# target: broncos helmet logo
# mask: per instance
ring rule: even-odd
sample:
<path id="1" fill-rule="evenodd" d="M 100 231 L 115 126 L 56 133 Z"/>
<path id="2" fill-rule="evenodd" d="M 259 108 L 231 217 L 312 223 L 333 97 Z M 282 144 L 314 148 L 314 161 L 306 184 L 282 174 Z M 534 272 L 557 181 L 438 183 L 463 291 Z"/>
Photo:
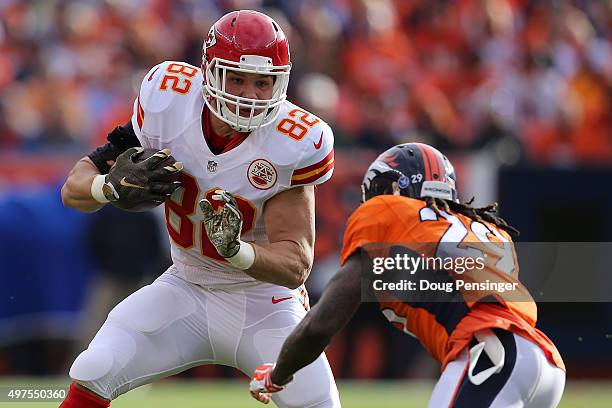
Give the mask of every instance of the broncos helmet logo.
<path id="1" fill-rule="evenodd" d="M 396 154 L 387 153 L 383 153 L 376 159 L 382 161 L 387 164 L 391 167 L 396 167 L 400 164 L 396 161 L 398 155 Z"/>

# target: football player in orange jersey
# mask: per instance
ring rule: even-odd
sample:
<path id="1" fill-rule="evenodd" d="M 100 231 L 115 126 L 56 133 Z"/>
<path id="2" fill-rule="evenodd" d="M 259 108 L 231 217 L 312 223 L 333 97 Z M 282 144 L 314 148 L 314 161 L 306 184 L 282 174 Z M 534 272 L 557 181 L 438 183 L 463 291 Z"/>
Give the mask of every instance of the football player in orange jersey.
<path id="1" fill-rule="evenodd" d="M 473 283 L 506 283 L 517 289 L 511 293 L 487 290 L 472 293 L 468 296 L 456 288 L 436 299 L 417 295 L 418 301 L 377 298 L 382 312 L 394 326 L 420 340 L 429 353 L 441 363 L 442 374 L 433 392 L 428 407 L 556 407 L 562 397 L 565 381 L 564 364 L 554 344 L 535 326 L 537 313 L 535 305 L 528 292 L 518 281 L 518 263 L 509 233 L 518 233 L 502 219 L 494 215 L 496 206 L 474 208 L 457 200 L 454 169 L 448 159 L 437 150 L 425 144 L 409 143 L 396 146 L 381 154 L 369 167 L 362 186 L 362 205 L 356 209 L 348 221 L 341 258 L 342 267 L 331 281 L 317 304 L 286 340 L 275 364 L 263 364 L 254 372 L 250 385 L 251 394 L 261 402 L 268 403 L 271 394 L 280 391 L 289 383 L 296 372 L 319 356 L 333 337 L 350 319 L 361 302 L 363 279 L 371 263 L 361 261 L 372 258 L 373 247 L 396 248 L 396 243 L 434 243 L 428 255 L 438 255 L 445 245 L 459 251 L 470 247 L 479 249 L 487 264 L 479 274 L 472 274 Z M 469 275 L 456 271 L 442 271 L 446 281 L 457 281 L 459 276 L 467 280 Z M 502 262 L 496 249 L 505 246 L 510 249 L 508 258 Z"/>

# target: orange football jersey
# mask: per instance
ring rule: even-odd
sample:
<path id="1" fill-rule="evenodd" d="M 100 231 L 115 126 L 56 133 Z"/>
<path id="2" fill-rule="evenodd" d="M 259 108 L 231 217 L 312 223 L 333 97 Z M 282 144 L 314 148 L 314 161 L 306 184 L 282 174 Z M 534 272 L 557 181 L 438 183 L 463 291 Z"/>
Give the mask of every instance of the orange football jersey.
<path id="1" fill-rule="evenodd" d="M 512 285 L 516 290 L 505 292 L 489 289 L 461 293 L 461 301 L 457 302 L 457 290 L 447 296 L 455 296 L 453 303 L 438 297 L 435 301 L 400 301 L 383 296 L 379 297 L 380 308 L 387 319 L 397 328 L 416 337 L 435 359 L 441 362 L 442 369 L 468 345 L 474 332 L 488 328 L 499 328 L 513 332 L 534 342 L 540 347 L 552 363 L 564 369 L 564 364 L 555 346 L 542 332 L 535 328 L 537 317 L 537 308 L 527 289 L 518 281 L 518 264 L 512 240 L 506 232 L 487 222 L 479 222 L 460 214 L 443 212 L 440 217 L 422 201 L 401 196 L 381 195 L 369 200 L 356 209 L 348 220 L 341 257 L 342 264 L 359 248 L 364 249 L 371 256 L 385 256 L 385 249 L 400 246 L 428 257 L 440 256 L 441 248 L 454 248 L 458 257 L 463 251 L 467 254 L 480 254 L 484 267 L 461 274 L 447 272 L 450 279 L 460 279 L 477 285 L 481 282 Z"/>

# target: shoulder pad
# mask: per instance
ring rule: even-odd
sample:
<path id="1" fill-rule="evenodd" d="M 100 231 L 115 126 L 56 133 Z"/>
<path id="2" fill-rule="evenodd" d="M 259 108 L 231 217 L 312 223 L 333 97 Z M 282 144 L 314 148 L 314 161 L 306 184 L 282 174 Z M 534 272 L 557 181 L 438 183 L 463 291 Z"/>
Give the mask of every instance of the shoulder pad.
<path id="1" fill-rule="evenodd" d="M 288 159 L 292 168 L 291 186 L 320 184 L 330 178 L 334 167 L 334 150 L 333 146 L 334 140 L 333 133 L 328 124 L 313 114 L 288 102 L 283 107 L 277 119 L 273 124 L 274 140 L 283 145 L 285 151 L 289 152 Z"/>
<path id="2" fill-rule="evenodd" d="M 192 65 L 186 63 L 174 61 L 164 61 L 151 69 L 144 78 L 141 84 L 139 95 L 139 102 L 142 108 L 146 112 L 161 112 L 168 108 L 176 97 L 201 89 L 202 78 L 200 69 Z"/>

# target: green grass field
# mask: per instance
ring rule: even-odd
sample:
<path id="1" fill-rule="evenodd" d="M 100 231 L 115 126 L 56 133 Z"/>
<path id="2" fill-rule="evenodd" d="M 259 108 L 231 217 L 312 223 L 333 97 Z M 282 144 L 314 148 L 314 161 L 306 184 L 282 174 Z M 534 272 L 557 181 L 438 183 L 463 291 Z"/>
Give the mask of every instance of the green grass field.
<path id="1" fill-rule="evenodd" d="M 156 384 L 142 387 L 118 398 L 112 403 L 112 408 L 165 408 L 169 407 L 192 408 L 239 408 L 264 407 L 249 397 L 246 381 L 200 381 L 194 382 L 167 380 Z M 426 382 L 367 382 L 346 381 L 338 383 L 344 408 L 378 408 L 425 407 L 434 383 Z M 612 407 L 612 382 L 569 382 L 560 408 L 599 408 Z M 59 406 L 58 402 L 21 402 L 0 402 L 0 408 L 10 407 L 21 408 L 29 407 L 42 408 Z M 55 381 L 45 382 L 20 378 L 18 379 L 0 379 L 0 387 L 42 384 L 59 384 Z"/>

